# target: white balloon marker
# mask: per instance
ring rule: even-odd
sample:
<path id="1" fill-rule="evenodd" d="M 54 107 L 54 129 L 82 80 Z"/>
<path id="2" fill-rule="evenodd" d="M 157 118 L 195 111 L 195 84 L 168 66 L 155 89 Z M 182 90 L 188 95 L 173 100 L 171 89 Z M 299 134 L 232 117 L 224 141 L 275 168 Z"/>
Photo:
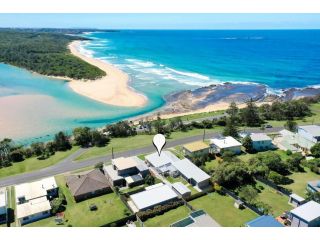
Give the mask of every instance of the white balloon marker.
<path id="1" fill-rule="evenodd" d="M 156 134 L 153 139 L 153 143 L 157 150 L 159 155 L 160 156 L 162 148 L 163 148 L 166 143 L 166 140 L 164 135 L 160 134 Z"/>

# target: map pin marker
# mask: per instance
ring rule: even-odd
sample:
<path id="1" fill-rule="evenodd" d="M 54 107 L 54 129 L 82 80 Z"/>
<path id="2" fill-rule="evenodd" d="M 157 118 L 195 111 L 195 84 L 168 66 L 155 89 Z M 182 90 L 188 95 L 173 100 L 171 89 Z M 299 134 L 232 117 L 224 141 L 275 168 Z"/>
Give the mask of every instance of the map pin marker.
<path id="1" fill-rule="evenodd" d="M 160 156 L 162 148 L 163 148 L 166 143 L 166 140 L 164 135 L 160 134 L 156 134 L 153 139 L 153 143 L 157 150 L 159 155 Z"/>

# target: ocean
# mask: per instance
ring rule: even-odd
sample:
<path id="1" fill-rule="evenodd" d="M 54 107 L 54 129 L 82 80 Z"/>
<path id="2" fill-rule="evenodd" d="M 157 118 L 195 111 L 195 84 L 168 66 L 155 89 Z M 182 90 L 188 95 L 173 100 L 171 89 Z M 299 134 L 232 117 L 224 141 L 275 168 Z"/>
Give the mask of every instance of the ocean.
<path id="1" fill-rule="evenodd" d="M 93 41 L 83 42 L 81 52 L 113 64 L 129 74 L 131 86 L 148 97 L 148 104 L 141 108 L 129 108 L 109 106 L 86 98 L 75 93 L 69 88 L 66 81 L 54 80 L 46 77 L 33 74 L 25 70 L 0 63 L 0 138 L 10 137 L 22 143 L 51 139 L 54 133 L 60 130 L 68 131 L 77 126 L 100 127 L 113 122 L 153 111 L 161 107 L 165 104 L 164 96 L 171 93 L 225 82 L 238 82 L 252 84 L 263 84 L 267 86 L 269 91 L 275 93 L 280 93 L 282 89 L 294 87 L 299 88 L 310 86 L 320 86 L 320 30 L 301 30 L 221 31 L 170 31 L 125 30 L 121 31 L 86 33 L 82 35 L 88 37 Z"/>

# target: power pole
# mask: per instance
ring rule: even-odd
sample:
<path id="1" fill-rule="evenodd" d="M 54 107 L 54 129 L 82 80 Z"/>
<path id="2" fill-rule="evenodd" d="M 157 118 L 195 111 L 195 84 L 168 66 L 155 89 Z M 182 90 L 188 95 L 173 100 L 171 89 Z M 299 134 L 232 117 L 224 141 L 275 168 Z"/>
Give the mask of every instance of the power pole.
<path id="1" fill-rule="evenodd" d="M 113 146 L 112 149 L 112 159 L 114 159 L 114 155 Z"/>
<path id="2" fill-rule="evenodd" d="M 203 137 L 203 141 L 205 141 L 205 129 L 204 127 Z"/>

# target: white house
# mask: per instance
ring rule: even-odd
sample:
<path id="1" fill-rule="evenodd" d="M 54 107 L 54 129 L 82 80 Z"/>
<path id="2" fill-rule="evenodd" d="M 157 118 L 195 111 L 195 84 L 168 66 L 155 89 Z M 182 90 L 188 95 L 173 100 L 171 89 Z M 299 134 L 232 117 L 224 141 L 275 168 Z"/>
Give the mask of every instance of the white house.
<path id="1" fill-rule="evenodd" d="M 319 227 L 320 225 L 320 204 L 313 201 L 310 201 L 290 211 L 290 217 L 289 217 L 291 221 L 291 227 Z"/>
<path id="2" fill-rule="evenodd" d="M 272 140 L 269 136 L 264 133 L 253 133 L 251 134 L 250 135 L 251 140 L 252 138 L 253 149 L 257 151 L 269 150 L 273 148 Z"/>
<path id="3" fill-rule="evenodd" d="M 210 183 L 210 176 L 191 162 L 191 161 L 187 159 L 182 159 L 184 160 L 177 161 L 173 163 L 173 165 L 179 172 L 184 179 L 194 186 L 198 187 L 200 189 L 207 187 Z"/>
<path id="4" fill-rule="evenodd" d="M 159 184 L 153 185 L 149 187 L 145 188 L 145 191 L 134 194 L 130 196 L 131 200 L 132 203 L 128 202 L 134 212 L 150 209 L 158 205 L 162 205 L 178 199 L 178 196 L 174 190 L 167 185 L 161 183 Z"/>
<path id="5" fill-rule="evenodd" d="M 297 133 L 301 136 L 308 140 L 313 142 L 316 143 L 320 141 L 320 126 L 316 125 L 307 125 L 305 126 L 299 126 L 297 130 Z"/>
<path id="6" fill-rule="evenodd" d="M 161 174 L 169 174 L 175 176 L 177 172 L 178 171 L 174 168 L 173 163 L 177 161 L 180 161 L 180 159 L 174 155 L 174 154 L 169 151 L 162 151 L 160 155 L 156 152 L 149 155 L 145 156 L 145 160 Z"/>
<path id="7" fill-rule="evenodd" d="M 0 223 L 5 223 L 7 219 L 7 193 L 6 188 L 0 188 Z"/>
<path id="8" fill-rule="evenodd" d="M 185 198 L 190 196 L 191 194 L 191 190 L 181 182 L 176 182 L 172 184 L 172 188 L 180 195 Z"/>
<path id="9" fill-rule="evenodd" d="M 17 203 L 16 209 L 16 213 L 17 219 L 21 225 L 33 222 L 50 216 L 51 205 L 49 200 L 57 196 L 58 192 L 58 187 L 54 177 L 50 177 L 29 183 L 25 183 L 15 186 L 16 203 Z"/>
<path id="10" fill-rule="evenodd" d="M 230 136 L 226 136 L 228 137 L 223 137 L 210 139 L 210 146 L 215 153 L 222 153 L 227 150 L 232 152 L 236 154 L 240 154 L 241 152 L 241 148 L 242 144 L 232 137 Z"/>

